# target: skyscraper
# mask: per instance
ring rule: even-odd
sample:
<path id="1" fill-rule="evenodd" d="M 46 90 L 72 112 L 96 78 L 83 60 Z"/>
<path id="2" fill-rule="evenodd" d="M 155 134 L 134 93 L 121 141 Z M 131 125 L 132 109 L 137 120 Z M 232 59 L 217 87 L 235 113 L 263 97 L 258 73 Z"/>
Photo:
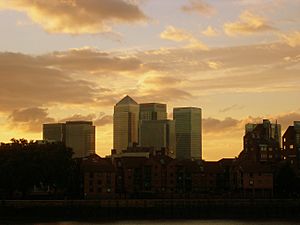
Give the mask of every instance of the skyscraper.
<path id="1" fill-rule="evenodd" d="M 142 120 L 165 120 L 167 119 L 167 115 L 166 104 L 156 103 L 144 103 L 140 104 L 140 114 L 139 119 Z"/>
<path id="2" fill-rule="evenodd" d="M 52 123 L 50 124 L 43 124 L 43 140 L 54 141 L 61 142 L 65 143 L 66 131 L 66 124 L 64 123 Z"/>
<path id="3" fill-rule="evenodd" d="M 66 146 L 72 148 L 74 153 L 73 157 L 77 158 L 81 157 L 85 157 L 95 153 L 95 126 L 93 126 L 92 122 L 88 121 L 70 121 L 63 123 L 43 124 L 43 140 L 56 141 L 63 142 Z"/>
<path id="4" fill-rule="evenodd" d="M 95 153 L 95 126 L 93 126 L 92 122 L 88 121 L 67 121 L 66 124 L 66 146 L 72 148 L 74 153 L 73 157 L 85 157 Z"/>
<path id="5" fill-rule="evenodd" d="M 113 147 L 119 154 L 123 150 L 127 150 L 127 147 L 131 147 L 134 143 L 138 143 L 138 132 L 139 110 L 139 105 L 132 98 L 127 95 L 120 101 L 114 106 L 113 125 Z"/>
<path id="6" fill-rule="evenodd" d="M 171 156 L 169 157 L 175 158 L 176 154 L 176 147 L 175 126 L 175 122 L 172 120 L 140 120 L 139 129 L 139 145 L 142 147 L 153 147 L 155 151 L 160 151 L 163 147 L 166 151 L 166 155 Z"/>
<path id="7" fill-rule="evenodd" d="M 202 120 L 201 122 L 202 115 L 200 108 L 192 107 L 182 107 L 178 108 L 173 108 L 173 116 L 175 121 L 176 143 L 176 158 L 187 159 L 202 159 Z"/>

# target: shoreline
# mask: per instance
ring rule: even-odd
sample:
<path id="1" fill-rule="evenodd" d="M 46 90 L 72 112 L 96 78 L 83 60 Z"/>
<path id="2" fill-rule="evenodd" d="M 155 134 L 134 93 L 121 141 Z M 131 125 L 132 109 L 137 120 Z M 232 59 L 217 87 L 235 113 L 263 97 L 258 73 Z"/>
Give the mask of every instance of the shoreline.
<path id="1" fill-rule="evenodd" d="M 126 200 L 2 200 L 0 204 L 0 219 L 13 219 L 17 220 L 22 219 L 36 219 L 40 220 L 52 218 L 56 220 L 105 220 L 140 219 L 154 220 L 159 219 L 290 219 L 300 221 L 300 200 L 288 199 L 172 199 L 130 199 Z"/>

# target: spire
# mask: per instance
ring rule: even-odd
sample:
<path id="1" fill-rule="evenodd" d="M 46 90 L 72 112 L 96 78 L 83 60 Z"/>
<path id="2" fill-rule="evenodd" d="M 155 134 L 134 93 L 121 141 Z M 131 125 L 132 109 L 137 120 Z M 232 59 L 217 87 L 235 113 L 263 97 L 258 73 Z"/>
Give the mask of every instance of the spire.
<path id="1" fill-rule="evenodd" d="M 116 105 L 137 105 L 139 104 L 130 97 L 131 96 L 126 95 L 123 99 L 119 101 Z"/>

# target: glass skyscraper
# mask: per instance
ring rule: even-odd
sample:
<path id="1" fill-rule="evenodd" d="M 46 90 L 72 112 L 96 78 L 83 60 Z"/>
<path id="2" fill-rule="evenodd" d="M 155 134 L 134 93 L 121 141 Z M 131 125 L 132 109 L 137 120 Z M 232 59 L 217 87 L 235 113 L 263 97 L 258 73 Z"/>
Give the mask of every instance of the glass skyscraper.
<path id="1" fill-rule="evenodd" d="M 175 122 L 176 144 L 176 158 L 183 159 L 202 159 L 202 113 L 200 108 L 192 107 L 183 107 L 179 108 L 173 108 L 173 115 Z"/>
<path id="2" fill-rule="evenodd" d="M 132 98 L 127 95 L 120 101 L 114 106 L 113 125 L 113 147 L 117 153 L 121 153 L 122 151 L 127 149 L 127 147 L 132 147 L 134 143 L 138 143 L 138 132 L 139 110 L 139 105 Z"/>

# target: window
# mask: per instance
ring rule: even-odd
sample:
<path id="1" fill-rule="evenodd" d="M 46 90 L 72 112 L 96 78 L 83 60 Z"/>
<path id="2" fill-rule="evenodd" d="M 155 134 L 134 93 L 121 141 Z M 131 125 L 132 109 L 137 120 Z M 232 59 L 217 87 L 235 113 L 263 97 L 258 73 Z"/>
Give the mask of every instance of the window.
<path id="1" fill-rule="evenodd" d="M 102 184 L 102 181 L 100 180 L 99 179 L 97 183 L 99 184 L 97 185 L 100 185 Z"/>
<path id="2" fill-rule="evenodd" d="M 290 145 L 289 148 L 292 149 L 294 148 L 294 145 Z"/>
<path id="3" fill-rule="evenodd" d="M 249 180 L 249 185 L 252 186 L 254 185 L 254 181 L 253 180 Z"/>
<path id="4" fill-rule="evenodd" d="M 100 187 L 99 186 L 97 190 L 99 194 L 100 193 L 102 192 L 102 188 Z"/>

